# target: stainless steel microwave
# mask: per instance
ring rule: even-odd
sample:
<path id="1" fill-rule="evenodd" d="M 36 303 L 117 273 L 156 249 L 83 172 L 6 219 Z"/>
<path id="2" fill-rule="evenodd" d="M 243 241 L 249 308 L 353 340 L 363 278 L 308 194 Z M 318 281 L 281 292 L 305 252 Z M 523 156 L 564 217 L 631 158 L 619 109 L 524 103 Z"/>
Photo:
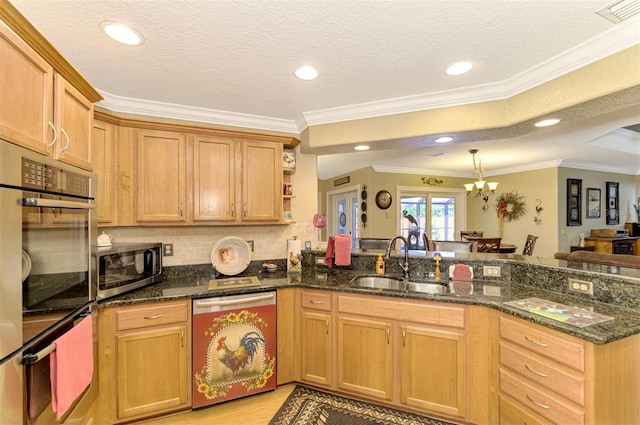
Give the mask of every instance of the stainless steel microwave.
<path id="1" fill-rule="evenodd" d="M 124 243 L 114 243 L 107 247 L 98 247 L 97 256 L 98 287 L 97 294 L 97 299 L 103 299 L 120 294 L 158 282 L 162 280 L 162 243 Z"/>

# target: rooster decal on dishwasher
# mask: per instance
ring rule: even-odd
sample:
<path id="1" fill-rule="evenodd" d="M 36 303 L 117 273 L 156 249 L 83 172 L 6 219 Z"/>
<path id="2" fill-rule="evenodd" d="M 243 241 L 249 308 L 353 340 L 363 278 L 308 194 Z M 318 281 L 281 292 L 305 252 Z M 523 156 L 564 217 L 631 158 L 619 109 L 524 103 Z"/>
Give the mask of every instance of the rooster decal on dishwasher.
<path id="1" fill-rule="evenodd" d="M 248 332 L 241 337 L 238 347 L 234 350 L 230 350 L 226 343 L 227 336 L 219 337 L 217 341 L 218 344 L 216 349 L 219 354 L 218 360 L 227 368 L 231 371 L 233 376 L 237 375 L 239 371 L 251 363 L 259 347 L 259 344 L 266 346 L 266 342 L 257 332 L 251 331 L 253 332 Z"/>

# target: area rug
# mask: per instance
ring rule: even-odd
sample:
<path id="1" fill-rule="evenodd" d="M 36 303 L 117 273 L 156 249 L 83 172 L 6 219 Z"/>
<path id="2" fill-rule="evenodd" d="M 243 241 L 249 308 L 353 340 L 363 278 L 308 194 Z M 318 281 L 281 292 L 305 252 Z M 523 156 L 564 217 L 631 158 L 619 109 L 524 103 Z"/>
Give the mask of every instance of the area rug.
<path id="1" fill-rule="evenodd" d="M 352 399 L 337 396 L 301 386 L 296 386 L 279 410 L 271 420 L 268 425 L 369 425 L 373 424 L 388 425 L 454 425 L 450 423 L 415 414 Z"/>

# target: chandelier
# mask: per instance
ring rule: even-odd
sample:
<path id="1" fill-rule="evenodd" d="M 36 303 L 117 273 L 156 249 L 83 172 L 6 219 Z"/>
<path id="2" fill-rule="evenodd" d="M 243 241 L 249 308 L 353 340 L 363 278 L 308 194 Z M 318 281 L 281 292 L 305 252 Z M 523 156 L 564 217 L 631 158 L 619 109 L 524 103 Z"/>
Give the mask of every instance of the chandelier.
<path id="1" fill-rule="evenodd" d="M 498 182 L 486 182 L 484 179 L 485 169 L 482 167 L 481 160 L 478 161 L 478 165 L 476 167 L 475 155 L 478 151 L 478 149 L 472 149 L 468 151 L 471 153 L 473 158 L 474 170 L 477 176 L 476 182 L 464 184 L 464 186 L 468 196 L 480 197 L 484 200 L 483 210 L 487 210 L 489 196 L 493 195 L 498 185 Z"/>

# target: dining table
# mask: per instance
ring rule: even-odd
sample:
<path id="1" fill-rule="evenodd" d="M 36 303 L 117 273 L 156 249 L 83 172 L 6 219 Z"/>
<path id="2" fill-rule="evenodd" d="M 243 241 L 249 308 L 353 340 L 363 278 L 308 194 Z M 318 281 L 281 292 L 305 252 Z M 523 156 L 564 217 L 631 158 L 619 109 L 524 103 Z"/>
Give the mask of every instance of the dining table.
<path id="1" fill-rule="evenodd" d="M 498 249 L 492 249 L 492 252 L 503 253 L 515 253 L 518 247 L 514 244 L 506 243 L 501 242 Z M 495 239 L 496 237 L 473 236 L 469 235 L 466 235 L 462 237 L 468 241 L 472 242 L 476 242 L 480 243 L 482 240 L 489 239 Z"/>

